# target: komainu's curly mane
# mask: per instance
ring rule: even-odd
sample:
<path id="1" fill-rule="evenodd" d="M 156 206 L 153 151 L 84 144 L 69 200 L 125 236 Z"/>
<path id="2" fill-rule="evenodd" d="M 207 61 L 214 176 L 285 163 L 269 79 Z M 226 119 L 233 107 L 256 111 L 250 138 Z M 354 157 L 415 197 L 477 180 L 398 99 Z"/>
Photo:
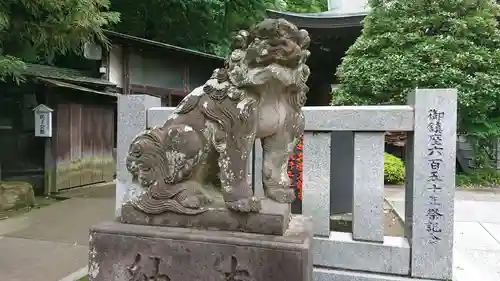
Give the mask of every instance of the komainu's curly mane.
<path id="1" fill-rule="evenodd" d="M 225 63 L 225 68 L 215 70 L 212 76 L 203 87 L 203 93 L 188 96 L 177 108 L 175 114 L 185 114 L 197 107 L 202 96 L 207 95 L 213 103 L 203 105 L 200 109 L 210 116 L 214 117 L 225 125 L 229 125 L 230 120 L 243 119 L 248 118 L 248 112 L 257 106 L 260 100 L 258 95 L 249 95 L 252 91 L 252 87 L 260 85 L 264 81 L 258 81 L 254 76 L 256 72 L 274 64 L 294 71 L 293 78 L 288 86 L 287 96 L 290 104 L 297 110 L 304 106 L 309 89 L 306 84 L 310 71 L 305 62 L 311 53 L 307 49 L 310 43 L 310 39 L 307 31 L 299 29 L 288 21 L 281 19 L 276 20 L 268 19 L 253 27 L 251 34 L 244 30 L 238 32 L 234 39 L 233 50 Z M 228 120 L 221 121 L 219 112 L 215 113 L 217 107 L 232 108 L 228 103 L 232 103 L 238 108 L 245 106 L 244 110 L 237 112 L 221 112 Z"/>

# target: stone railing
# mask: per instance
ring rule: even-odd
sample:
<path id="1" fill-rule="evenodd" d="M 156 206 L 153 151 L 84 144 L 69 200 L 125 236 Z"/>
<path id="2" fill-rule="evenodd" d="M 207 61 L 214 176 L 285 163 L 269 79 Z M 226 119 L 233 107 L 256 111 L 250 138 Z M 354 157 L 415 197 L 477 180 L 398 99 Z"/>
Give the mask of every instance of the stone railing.
<path id="1" fill-rule="evenodd" d="M 314 280 L 357 280 L 372 281 L 387 280 L 452 279 L 453 221 L 455 173 L 457 100 L 456 90 L 446 89 L 419 89 L 410 95 L 409 104 L 401 106 L 304 107 L 306 123 L 303 150 L 303 214 L 313 217 L 315 234 L 314 243 Z M 146 128 L 162 125 L 171 113 L 173 108 L 160 107 L 160 100 L 148 95 L 119 96 L 118 115 L 118 136 L 117 215 L 120 214 L 121 202 L 126 199 L 132 187 L 130 176 L 125 169 L 124 159 L 132 138 Z M 406 131 L 408 135 L 406 166 L 405 235 L 401 237 L 384 236 L 384 133 L 388 131 Z M 330 231 L 331 153 L 332 131 L 354 131 L 353 191 L 353 212 L 352 233 Z M 252 171 L 261 171 L 260 146 L 257 141 L 254 151 Z M 256 195 L 262 195 L 260 172 L 252 176 Z"/>
<path id="2" fill-rule="evenodd" d="M 307 123 L 303 149 L 304 167 L 303 213 L 314 218 L 315 226 L 314 263 L 316 280 L 338 280 L 327 278 L 332 275 L 342 280 L 341 276 L 352 276 L 353 271 L 405 276 L 416 278 L 445 280 L 452 279 L 453 216 L 454 202 L 457 101 L 456 90 L 426 90 L 418 89 L 411 95 L 407 106 L 316 107 L 305 109 Z M 330 218 L 329 207 L 330 197 L 330 131 L 354 131 L 353 192 L 353 212 L 352 233 L 330 232 L 329 226 Z M 394 237 L 384 236 L 384 180 L 384 135 L 385 131 L 406 131 L 408 135 L 405 190 L 406 194 L 405 219 L 405 237 Z"/>

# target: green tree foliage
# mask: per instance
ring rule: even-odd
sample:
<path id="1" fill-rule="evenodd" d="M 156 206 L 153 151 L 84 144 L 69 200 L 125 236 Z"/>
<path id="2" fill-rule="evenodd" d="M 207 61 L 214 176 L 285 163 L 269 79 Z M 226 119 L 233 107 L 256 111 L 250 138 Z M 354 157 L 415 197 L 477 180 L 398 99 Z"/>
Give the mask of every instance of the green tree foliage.
<path id="1" fill-rule="evenodd" d="M 263 19 L 266 15 L 266 9 L 284 10 L 298 12 L 314 12 L 326 9 L 326 0 L 144 0 L 140 1 L 130 0 L 112 0 L 112 10 L 120 12 L 122 20 L 113 30 L 131 35 L 180 46 L 205 52 L 224 56 L 228 53 L 231 33 L 241 29 L 248 29 L 255 23 Z"/>
<path id="2" fill-rule="evenodd" d="M 337 71 L 342 86 L 333 93 L 335 104 L 404 104 L 408 92 L 416 88 L 457 88 L 459 92 L 459 127 L 461 131 L 484 140 L 500 134 L 500 31 L 498 27 L 499 5 L 491 0 L 425 0 L 417 1 L 395 0 L 370 0 L 371 10 L 365 20 L 362 34 L 348 51 Z"/>
<path id="3" fill-rule="evenodd" d="M 286 0 L 288 1 L 284 1 L 284 5 L 280 7 L 282 11 L 283 10 L 299 13 L 313 13 L 327 11 L 328 9 L 328 4 L 327 0 Z"/>
<path id="4" fill-rule="evenodd" d="M 228 52 L 229 32 L 242 28 L 247 28 L 258 19 L 262 18 L 268 3 L 262 0 L 144 0 L 140 2 L 133 0 L 112 0 L 112 9 L 121 13 L 122 20 L 114 29 L 119 32 L 206 52 L 222 55 Z"/>
<path id="5" fill-rule="evenodd" d="M 119 14 L 107 11 L 110 4 L 108 0 L 0 0 L 0 80 L 4 80 L 9 76 L 18 81 L 25 62 L 50 62 L 57 54 L 80 53 L 84 42 L 107 42 L 102 30 L 102 26 L 117 22 L 119 18 Z"/>

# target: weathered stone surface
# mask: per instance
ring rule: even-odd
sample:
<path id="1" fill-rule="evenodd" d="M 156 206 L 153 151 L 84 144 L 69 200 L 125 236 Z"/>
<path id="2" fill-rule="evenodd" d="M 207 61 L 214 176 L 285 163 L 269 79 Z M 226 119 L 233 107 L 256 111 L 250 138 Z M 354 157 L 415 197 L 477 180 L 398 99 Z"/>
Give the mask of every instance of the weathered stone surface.
<path id="1" fill-rule="evenodd" d="M 319 106 L 309 107 L 304 111 L 305 119 L 305 127 L 307 131 L 363 131 L 367 132 L 384 131 L 412 131 L 414 122 L 413 113 L 413 109 L 409 106 L 393 105 L 395 106 L 382 105 L 384 106 Z"/>
<path id="2" fill-rule="evenodd" d="M 147 95 L 127 95 L 118 95 L 117 108 L 117 144 L 116 155 L 117 159 L 116 164 L 116 195 L 115 214 L 118 219 L 121 215 L 121 208 L 124 203 L 134 197 L 141 189 L 140 185 L 134 182 L 131 174 L 128 172 L 126 164 L 126 156 L 130 147 L 130 144 L 136 136 L 144 130 L 147 117 L 147 109 L 151 107 L 161 106 L 161 99 L 159 98 Z"/>
<path id="3" fill-rule="evenodd" d="M 184 227 L 211 230 L 241 231 L 255 233 L 275 235 L 283 235 L 288 226 L 291 212 L 289 204 L 280 203 L 269 200 L 262 200 L 262 210 L 258 213 L 237 213 L 229 211 L 223 204 L 216 206 L 208 206 L 209 211 L 196 215 L 188 215 L 168 212 L 157 215 L 150 215 L 140 211 L 133 206 L 129 204 L 123 206 L 121 220 L 123 223 L 177 227 Z"/>
<path id="4" fill-rule="evenodd" d="M 331 160 L 330 156 L 331 134 L 324 132 L 315 133 L 311 132 L 306 132 L 304 136 L 303 163 L 303 192 L 303 214 L 314 218 L 314 231 L 315 235 L 326 236 L 330 235 L 330 176 Z"/>
<path id="5" fill-rule="evenodd" d="M 13 182 L 6 181 L 2 181 L 0 184 L 0 211 L 4 211 L 12 209 L 25 207 L 30 206 L 34 206 L 36 202 L 35 203 L 35 198 L 33 188 L 30 183 L 17 181 Z"/>
<path id="6" fill-rule="evenodd" d="M 132 281 L 152 280 L 173 281 L 237 281 L 312 281 L 312 259 L 310 252 L 312 233 L 310 221 L 301 216 L 295 216 L 292 220 L 286 233 L 282 236 L 261 235 L 237 232 L 211 231 L 177 228 L 132 225 L 111 222 L 96 226 L 91 230 L 90 243 L 89 281 Z"/>
<path id="7" fill-rule="evenodd" d="M 240 31 L 236 34 L 232 51 L 224 68 L 216 69 L 206 83 L 192 91 L 161 126 L 149 128 L 128 142 L 129 148 L 125 166 L 140 190 L 132 197 L 124 200 L 146 214 L 155 215 L 169 212 L 197 216 L 213 203 L 223 203 L 227 209 L 239 212 L 259 212 L 262 207 L 259 197 L 254 195 L 248 179 L 248 165 L 255 139 L 260 139 L 262 143 L 262 169 L 255 172 L 262 173 L 262 184 L 266 198 L 282 203 L 291 203 L 295 198 L 295 191 L 291 189 L 287 169 L 288 160 L 304 130 L 304 117 L 302 110 L 309 89 L 306 84 L 310 71 L 305 63 L 310 54 L 308 50 L 310 39 L 308 33 L 283 19 L 267 19 L 256 25 L 250 32 Z M 154 120 L 155 116 L 148 116 L 148 120 Z"/>
<path id="8" fill-rule="evenodd" d="M 332 269 L 318 268 L 314 268 L 313 275 L 314 281 L 333 281 L 331 280 L 340 281 L 433 281 L 430 279 L 426 279 L 414 278 L 403 276 L 384 274 L 378 274 L 363 272 L 359 272 L 347 270 Z M 468 281 L 467 279 L 463 281 Z"/>
<path id="9" fill-rule="evenodd" d="M 457 89 L 416 89 L 408 98 L 410 103 L 414 108 L 415 127 L 413 132 L 408 135 L 406 163 L 406 188 L 405 193 L 406 199 L 405 220 L 407 226 L 405 236 L 409 238 L 412 247 L 411 254 L 411 277 L 445 280 L 452 279 L 453 233 L 456 154 L 457 98 Z"/>
<path id="10" fill-rule="evenodd" d="M 411 250 L 406 238 L 386 236 L 383 244 L 381 243 L 359 241 L 355 241 L 350 233 L 338 232 L 332 232 L 329 238 L 315 237 L 313 243 L 314 265 L 326 268 L 340 268 L 355 271 L 373 272 L 393 274 L 404 275 L 408 273 L 410 264 L 409 263 Z"/>
<path id="11" fill-rule="evenodd" d="M 353 213 L 353 239 L 361 241 L 384 242 L 384 215 L 383 211 L 384 199 L 384 132 L 355 132 L 354 137 L 354 169 L 353 202 L 354 206 Z"/>

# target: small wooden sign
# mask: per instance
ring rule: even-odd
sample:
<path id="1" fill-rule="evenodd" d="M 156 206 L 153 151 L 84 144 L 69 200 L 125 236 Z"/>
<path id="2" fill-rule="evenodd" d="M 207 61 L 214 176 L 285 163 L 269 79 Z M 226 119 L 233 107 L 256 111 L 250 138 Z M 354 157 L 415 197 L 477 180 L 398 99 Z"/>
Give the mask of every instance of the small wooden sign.
<path id="1" fill-rule="evenodd" d="M 53 110 L 45 105 L 41 104 L 39 105 L 33 109 L 34 113 L 35 121 L 35 136 L 38 137 L 52 137 L 52 114 Z"/>

